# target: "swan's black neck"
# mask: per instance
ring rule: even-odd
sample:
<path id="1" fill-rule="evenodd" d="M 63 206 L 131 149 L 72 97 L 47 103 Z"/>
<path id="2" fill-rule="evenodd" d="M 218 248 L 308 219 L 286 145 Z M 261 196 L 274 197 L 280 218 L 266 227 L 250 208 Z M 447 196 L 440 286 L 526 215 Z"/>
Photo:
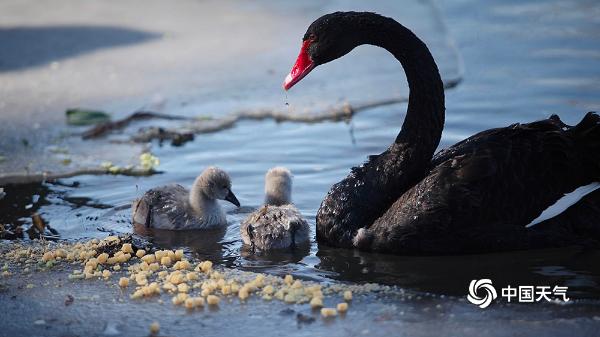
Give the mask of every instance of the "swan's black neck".
<path id="1" fill-rule="evenodd" d="M 338 43 L 348 43 L 347 47 L 353 47 L 363 44 L 375 45 L 386 49 L 396 57 L 404 68 L 409 85 L 410 93 L 407 113 L 402 128 L 393 144 L 379 156 L 372 156 L 368 162 L 361 166 L 353 169 L 351 174 L 340 182 L 334 185 L 322 203 L 317 216 L 317 240 L 337 246 L 353 247 L 352 240 L 360 227 L 369 227 L 378 218 L 405 192 L 426 175 L 429 169 L 432 156 L 439 143 L 444 123 L 444 98 L 443 85 L 435 61 L 424 43 L 409 30 L 392 19 L 383 17 L 372 13 L 342 13 L 350 16 L 351 24 L 345 27 L 344 32 L 351 41 L 342 41 Z"/>
<path id="2" fill-rule="evenodd" d="M 407 113 L 401 130 L 394 143 L 409 143 L 422 154 L 424 158 L 430 159 L 439 143 L 443 129 L 445 109 L 443 84 L 436 64 L 426 45 L 413 33 L 408 29 L 392 19 L 376 15 L 361 18 L 355 26 L 356 32 L 348 32 L 357 37 L 357 44 L 369 44 L 381 47 L 389 51 L 403 66 L 410 90 Z"/>

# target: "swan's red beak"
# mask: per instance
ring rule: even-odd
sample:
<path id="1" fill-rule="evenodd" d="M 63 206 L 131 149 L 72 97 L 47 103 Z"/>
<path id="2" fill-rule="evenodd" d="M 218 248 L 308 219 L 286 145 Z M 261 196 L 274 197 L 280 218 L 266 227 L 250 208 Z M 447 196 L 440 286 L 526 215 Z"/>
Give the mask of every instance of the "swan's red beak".
<path id="1" fill-rule="evenodd" d="M 311 39 L 303 41 L 301 49 L 296 61 L 289 74 L 287 75 L 283 84 L 283 89 L 288 90 L 297 83 L 309 73 L 315 66 L 308 54 L 308 49 L 312 41 Z"/>

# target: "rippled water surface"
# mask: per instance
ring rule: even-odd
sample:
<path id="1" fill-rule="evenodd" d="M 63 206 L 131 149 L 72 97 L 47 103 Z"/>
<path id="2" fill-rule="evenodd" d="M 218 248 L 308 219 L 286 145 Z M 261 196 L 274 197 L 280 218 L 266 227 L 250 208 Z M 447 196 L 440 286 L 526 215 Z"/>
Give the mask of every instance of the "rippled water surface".
<path id="1" fill-rule="evenodd" d="M 393 140 L 401 125 L 407 104 L 394 104 L 363 111 L 350 121 L 309 124 L 267 121 L 243 121 L 233 128 L 210 134 L 198 135 L 195 140 L 177 148 L 154 144 L 152 152 L 159 157 L 161 174 L 141 178 L 117 176 L 83 176 L 40 185 L 8 187 L 0 222 L 30 224 L 30 214 L 37 212 L 65 239 L 75 239 L 131 232 L 129 202 L 151 187 L 174 182 L 188 186 L 207 165 L 217 165 L 229 171 L 233 181 L 233 189 L 242 205 L 239 210 L 225 203 L 230 225 L 223 237 L 201 233 L 161 233 L 149 236 L 158 246 L 181 247 L 229 266 L 282 274 L 291 272 L 302 277 L 321 280 L 377 281 L 440 294 L 464 295 L 470 279 L 488 277 L 500 284 L 560 284 L 569 286 L 573 297 L 600 297 L 600 252 L 571 249 L 443 257 L 404 257 L 370 254 L 324 247 L 314 242 L 315 215 L 321 201 L 331 185 L 344 177 L 352 166 L 360 164 L 370 154 L 381 152 Z M 407 7 L 393 2 L 378 5 L 385 14 L 395 17 L 417 31 L 431 46 L 445 80 L 463 79 L 458 86 L 447 91 L 447 121 L 440 147 L 446 147 L 480 130 L 539 119 L 557 112 L 566 123 L 575 123 L 588 111 L 600 108 L 600 6 L 594 1 L 553 2 L 519 1 L 500 1 L 485 5 L 466 0 L 435 7 L 427 2 Z M 190 104 L 170 104 L 165 112 L 176 114 L 211 113 L 245 105 L 298 111 L 320 105 L 327 106 L 344 101 L 361 102 L 384 97 L 406 97 L 405 77 L 396 61 L 383 51 L 363 46 L 336 64 L 321 67 L 286 95 L 279 88 L 260 84 L 263 79 L 269 83 L 283 81 L 283 76 L 260 75 L 257 82 L 239 82 L 219 89 L 230 90 L 218 94 L 208 91 Z M 286 165 L 294 174 L 293 200 L 313 227 L 313 243 L 309 251 L 256 256 L 242 249 L 239 233 L 239 222 L 263 201 L 264 172 L 274 165 Z M 274 54 L 285 69 L 276 69 L 276 75 L 285 74 L 296 53 L 296 49 Z"/>

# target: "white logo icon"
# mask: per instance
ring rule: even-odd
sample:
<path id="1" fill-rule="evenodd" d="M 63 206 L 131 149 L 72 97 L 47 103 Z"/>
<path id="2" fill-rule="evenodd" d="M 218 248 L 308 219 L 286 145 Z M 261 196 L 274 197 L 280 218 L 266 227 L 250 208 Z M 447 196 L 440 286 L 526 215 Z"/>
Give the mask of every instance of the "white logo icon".
<path id="1" fill-rule="evenodd" d="M 492 281 L 489 279 L 482 279 L 478 280 L 471 280 L 469 287 L 469 293 L 467 296 L 468 301 L 478 306 L 483 309 L 489 306 L 493 300 L 497 299 L 497 293 L 495 289 L 492 285 Z M 485 291 L 485 296 L 481 297 L 476 293 L 481 289 Z"/>

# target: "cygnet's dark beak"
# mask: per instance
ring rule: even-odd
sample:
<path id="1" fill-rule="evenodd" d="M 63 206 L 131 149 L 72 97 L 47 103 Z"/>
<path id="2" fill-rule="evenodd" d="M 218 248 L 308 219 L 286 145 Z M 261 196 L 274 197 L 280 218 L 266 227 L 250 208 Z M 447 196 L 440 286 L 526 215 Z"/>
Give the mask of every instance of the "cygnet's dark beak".
<path id="1" fill-rule="evenodd" d="M 229 192 L 227 196 L 226 195 L 225 200 L 230 202 L 238 207 L 240 207 L 240 204 L 238 200 L 231 190 L 229 190 Z"/>

